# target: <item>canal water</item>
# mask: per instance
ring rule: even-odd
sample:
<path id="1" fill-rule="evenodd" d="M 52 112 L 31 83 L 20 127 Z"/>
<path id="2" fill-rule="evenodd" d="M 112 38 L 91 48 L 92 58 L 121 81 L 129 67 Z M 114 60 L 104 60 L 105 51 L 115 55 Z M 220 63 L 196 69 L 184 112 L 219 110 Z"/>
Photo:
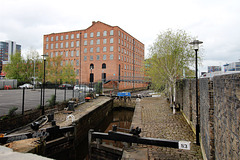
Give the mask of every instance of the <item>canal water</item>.
<path id="1" fill-rule="evenodd" d="M 121 128 L 130 129 L 132 121 L 134 111 L 131 107 L 130 109 L 121 107 L 116 107 L 118 108 L 114 108 L 108 115 L 100 124 L 100 125 L 95 128 L 94 127 L 94 131 L 105 132 L 105 133 L 112 129 L 112 125 L 116 125 Z M 69 155 L 69 153 L 67 152 L 56 155 L 56 157 L 52 157 L 52 158 L 60 160 L 70 159 L 83 160 L 88 160 L 88 138 L 87 135 L 84 139 L 84 140 L 75 150 L 75 155 Z M 121 142 L 108 141 L 106 140 L 102 143 L 113 145 L 117 147 L 121 147 L 123 146 Z"/>

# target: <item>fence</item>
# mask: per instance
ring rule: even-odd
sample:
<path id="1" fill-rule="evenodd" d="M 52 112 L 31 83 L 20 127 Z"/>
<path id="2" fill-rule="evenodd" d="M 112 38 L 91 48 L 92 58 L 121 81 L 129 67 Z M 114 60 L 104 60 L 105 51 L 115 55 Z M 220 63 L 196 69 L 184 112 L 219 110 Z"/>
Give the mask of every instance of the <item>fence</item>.
<path id="1" fill-rule="evenodd" d="M 15 79 L 0 79 L 0 90 L 7 86 L 11 88 L 17 88 L 17 80 Z"/>
<path id="2" fill-rule="evenodd" d="M 65 89 L 59 89 L 55 84 L 55 87 L 46 88 L 44 92 L 43 89 L 39 88 L 35 89 L 23 89 L 5 90 L 1 90 L 0 103 L 0 116 L 7 115 L 11 109 L 16 108 L 17 108 L 16 113 L 21 114 L 25 113 L 23 112 L 29 110 L 30 110 L 38 108 L 43 105 L 48 106 L 54 104 L 58 102 L 66 101 L 73 98 L 77 98 L 78 102 L 80 103 L 85 102 L 85 97 L 90 93 L 102 92 L 101 91 L 101 89 L 95 88 L 96 87 L 92 88 L 90 83 L 89 85 L 85 84 L 86 85 L 81 85 L 81 88 L 77 89 L 75 89 L 72 87 L 68 89 L 64 88 Z M 43 93 L 44 95 L 44 103 L 43 100 Z M 97 87 L 98 85 L 91 85 Z M 56 99 L 52 99 L 54 98 L 55 95 Z"/>
<path id="3" fill-rule="evenodd" d="M 215 76 L 212 80 L 208 79 L 209 78 L 199 79 L 199 112 L 201 143 L 202 149 L 204 154 L 203 154 L 206 159 L 238 159 L 239 157 L 240 150 L 239 146 L 240 142 L 240 74 L 232 74 Z M 196 120 L 196 101 L 195 97 L 196 93 L 195 88 L 195 80 L 191 79 L 184 79 L 177 82 L 176 102 L 180 107 L 182 112 L 189 123 L 195 132 Z"/>

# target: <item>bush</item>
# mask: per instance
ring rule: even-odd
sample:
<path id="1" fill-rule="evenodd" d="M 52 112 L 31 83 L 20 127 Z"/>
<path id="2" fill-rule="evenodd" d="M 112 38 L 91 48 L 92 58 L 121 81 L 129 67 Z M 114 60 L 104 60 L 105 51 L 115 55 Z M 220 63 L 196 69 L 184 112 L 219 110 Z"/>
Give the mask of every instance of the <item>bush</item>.
<path id="1" fill-rule="evenodd" d="M 49 106 L 54 106 L 55 105 L 55 101 L 56 97 L 55 95 L 52 95 L 50 99 L 46 101 L 49 102 Z"/>
<path id="2" fill-rule="evenodd" d="M 13 116 L 16 115 L 16 110 L 19 108 L 17 107 L 13 107 L 9 109 L 8 114 L 9 116 Z"/>

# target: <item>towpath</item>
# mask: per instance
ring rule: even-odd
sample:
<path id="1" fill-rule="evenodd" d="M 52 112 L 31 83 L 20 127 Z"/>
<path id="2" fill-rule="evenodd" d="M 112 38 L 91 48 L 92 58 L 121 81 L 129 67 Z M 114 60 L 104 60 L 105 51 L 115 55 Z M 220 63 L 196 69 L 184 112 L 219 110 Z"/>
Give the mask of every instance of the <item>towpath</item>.
<path id="1" fill-rule="evenodd" d="M 191 150 L 182 150 L 173 148 L 161 147 L 146 145 L 136 145 L 136 144 L 129 148 L 124 151 L 122 158 L 124 160 L 136 159 L 139 160 L 155 160 L 166 159 L 164 160 L 188 159 L 195 160 L 202 159 L 201 151 L 199 146 L 195 144 L 195 136 L 193 132 L 181 113 L 182 112 L 176 112 L 176 114 L 173 114 L 168 102 L 167 102 L 165 97 L 148 97 L 141 100 L 136 106 L 133 119 L 132 126 L 136 127 L 139 126 L 142 130 L 140 137 L 148 137 L 164 139 L 173 140 L 180 140 L 191 141 Z"/>

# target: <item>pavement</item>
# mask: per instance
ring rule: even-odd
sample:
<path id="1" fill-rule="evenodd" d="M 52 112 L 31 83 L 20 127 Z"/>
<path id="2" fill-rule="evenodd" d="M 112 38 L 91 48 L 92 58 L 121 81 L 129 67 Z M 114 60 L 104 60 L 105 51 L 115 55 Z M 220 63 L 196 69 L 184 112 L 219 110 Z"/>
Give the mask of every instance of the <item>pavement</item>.
<path id="1" fill-rule="evenodd" d="M 203 159 L 202 156 L 200 146 L 195 144 L 196 138 L 193 132 L 181 113 L 180 111 L 173 114 L 172 110 L 169 106 L 169 104 L 166 100 L 166 98 L 161 96 L 162 97 L 147 97 L 139 100 L 141 102 L 137 102 L 133 118 L 132 127 L 140 127 L 142 130 L 140 137 L 148 137 L 164 139 L 171 140 L 182 140 L 191 142 L 190 146 L 190 150 L 186 150 L 164 147 L 153 146 L 147 145 L 135 144 L 129 148 L 125 149 L 121 160 L 174 160 L 179 159 L 196 160 Z"/>

